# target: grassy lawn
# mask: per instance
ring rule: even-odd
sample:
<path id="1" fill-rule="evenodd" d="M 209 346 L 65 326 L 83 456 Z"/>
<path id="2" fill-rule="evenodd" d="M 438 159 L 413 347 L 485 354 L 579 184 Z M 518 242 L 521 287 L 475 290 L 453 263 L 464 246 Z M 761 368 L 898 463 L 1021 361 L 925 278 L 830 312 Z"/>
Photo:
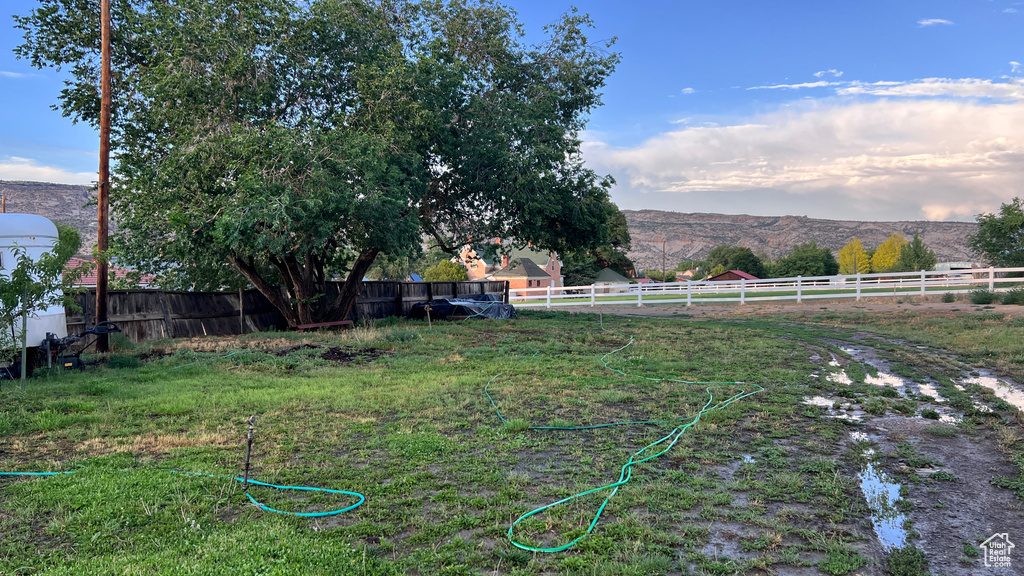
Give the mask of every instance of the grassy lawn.
<path id="1" fill-rule="evenodd" d="M 625 574 L 852 573 L 897 565 L 895 553 L 879 552 L 858 480 L 869 443 L 850 438 L 863 424 L 829 417 L 830 409 L 803 403 L 807 396 L 833 396 L 865 408 L 871 417 L 918 415 L 938 403 L 960 406 L 961 422 L 933 432 L 962 438 L 997 433 L 1007 442 L 1004 464 L 1016 457 L 1012 429 L 1021 425 L 1020 413 L 979 386 L 953 386 L 966 366 L 985 366 L 1010 376 L 1024 377 L 1024 326 L 996 314 L 950 314 L 939 317 L 823 313 L 809 320 L 705 320 L 603 317 L 589 314 L 526 312 L 518 320 L 445 323 L 385 322 L 339 334 L 274 333 L 130 346 L 80 373 L 51 373 L 30 381 L 27 394 L 8 381 L 0 387 L 0 471 L 77 471 L 47 478 L 0 478 L 0 574 Z M 631 480 L 612 498 L 592 533 L 567 552 L 537 555 L 510 545 L 506 532 L 517 518 L 541 506 L 615 481 L 630 455 L 693 418 L 708 401 L 707 387 L 674 380 L 729 382 L 712 389 L 717 399 L 759 386 L 765 390 L 702 416 L 665 455 L 633 468 Z M 258 413 L 252 477 L 264 482 L 355 491 L 367 496 L 363 506 L 335 517 L 299 518 L 265 512 L 249 505 L 239 483 L 228 478 L 172 474 L 170 470 L 240 476 L 248 417 Z M 607 494 L 607 489 L 527 518 L 515 528 L 516 541 L 554 548 L 582 536 Z M 943 400 L 910 394 L 893 398 L 891 390 L 864 382 L 875 368 L 844 353 L 843 342 L 868 343 L 907 380 L 936 382 Z M 254 487 L 249 494 L 272 508 L 313 513 L 348 506 L 352 497 Z M 642 420 L 671 422 L 575 431 L 533 430 L 531 426 L 567 427 Z M 914 454 L 910 439 L 898 454 L 880 448 L 871 459 L 892 469 Z M 934 480 L 901 475 L 909 497 L 932 489 Z M 1003 490 L 1024 497 L 1024 472 L 1003 477 Z M 852 384 L 833 382 L 832 356 L 840 358 Z M 507 424 L 500 420 L 482 390 L 487 382 Z M 911 525 L 907 555 L 917 539 Z M 925 352 L 895 338 L 933 348 Z"/>

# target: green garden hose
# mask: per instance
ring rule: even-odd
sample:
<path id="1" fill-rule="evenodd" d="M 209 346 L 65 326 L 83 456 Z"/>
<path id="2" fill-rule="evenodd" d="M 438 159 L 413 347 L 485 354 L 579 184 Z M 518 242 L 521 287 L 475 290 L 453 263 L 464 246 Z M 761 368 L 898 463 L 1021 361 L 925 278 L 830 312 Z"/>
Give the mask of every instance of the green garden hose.
<path id="1" fill-rule="evenodd" d="M 247 483 L 281 490 L 312 491 L 337 494 L 341 494 L 358 498 L 356 503 L 343 508 L 323 512 L 305 513 L 282 511 L 268 506 L 258 501 L 246 490 L 245 496 L 257 507 L 266 511 L 286 515 L 301 517 L 322 517 L 336 515 L 352 510 L 362 505 L 366 497 L 357 492 L 302 486 L 288 486 L 272 484 L 249 479 Z M 51 476 L 76 473 L 78 471 L 72 470 L 70 471 L 48 472 L 0 472 L 0 476 Z M 240 482 L 245 482 L 243 478 L 228 476 L 170 470 L 170 474 L 181 474 L 195 476 L 230 479 Z"/>
<path id="2" fill-rule="evenodd" d="M 506 535 L 513 546 L 531 552 L 553 553 L 567 550 L 592 533 L 611 499 L 617 494 L 619 488 L 631 480 L 633 466 L 654 459 L 670 451 L 687 430 L 698 422 L 704 414 L 725 408 L 735 402 L 765 390 L 755 383 L 752 390 L 742 390 L 715 404 L 714 388 L 732 387 L 745 384 L 741 382 L 701 382 L 667 378 L 657 378 L 634 375 L 609 366 L 607 362 L 608 357 L 624 350 L 634 343 L 635 339 L 631 336 L 628 343 L 603 355 L 601 361 L 603 367 L 623 376 L 658 382 L 670 382 L 688 385 L 704 385 L 708 396 L 707 402 L 695 416 L 666 420 L 615 422 L 584 426 L 559 427 L 555 426 L 530 426 L 530 430 L 560 430 L 567 431 L 586 430 L 631 425 L 645 425 L 683 422 L 665 436 L 634 452 L 622 467 L 617 481 L 579 493 L 535 509 L 519 517 L 509 527 Z M 552 547 L 532 546 L 515 539 L 514 530 L 520 523 L 530 517 L 565 503 L 605 490 L 611 490 L 594 515 L 585 532 L 566 544 Z M 501 422 L 508 423 L 488 390 L 491 384 L 504 373 L 499 373 L 490 379 L 483 389 Z M 645 452 L 658 447 L 662 448 L 655 453 L 642 457 Z M 537 356 L 539 351 L 519 363 Z M 601 318 L 601 329 L 607 332 Z"/>

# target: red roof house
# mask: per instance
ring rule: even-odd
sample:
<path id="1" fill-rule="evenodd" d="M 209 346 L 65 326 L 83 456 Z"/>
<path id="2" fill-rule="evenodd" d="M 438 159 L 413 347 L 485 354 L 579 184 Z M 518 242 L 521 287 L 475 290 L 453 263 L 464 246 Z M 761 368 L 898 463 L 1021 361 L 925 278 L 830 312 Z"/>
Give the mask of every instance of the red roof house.
<path id="1" fill-rule="evenodd" d="M 758 278 L 745 272 L 738 270 L 730 270 L 707 278 L 708 281 L 726 281 L 730 280 L 737 281 L 742 279 L 749 280 L 758 280 Z"/>

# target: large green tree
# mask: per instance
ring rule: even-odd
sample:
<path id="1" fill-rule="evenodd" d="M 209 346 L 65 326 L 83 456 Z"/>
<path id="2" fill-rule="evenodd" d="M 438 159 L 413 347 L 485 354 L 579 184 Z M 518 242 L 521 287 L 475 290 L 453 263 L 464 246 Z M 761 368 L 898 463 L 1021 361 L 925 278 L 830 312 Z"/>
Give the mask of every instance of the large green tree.
<path id="1" fill-rule="evenodd" d="M 1009 204 L 1002 204 L 998 213 L 984 213 L 977 216 L 978 231 L 969 237 L 969 245 L 978 255 L 982 256 L 992 265 L 1002 267 L 1013 267 L 1024 266 L 1024 202 L 1019 198 L 1014 198 Z"/>
<path id="2" fill-rule="evenodd" d="M 820 276 L 828 276 L 837 274 L 839 270 L 839 265 L 829 248 L 818 248 L 815 241 L 795 245 L 788 254 L 773 264 L 771 273 L 773 277 Z"/>
<path id="3" fill-rule="evenodd" d="M 749 248 L 729 245 L 720 245 L 710 251 L 708 258 L 709 276 L 729 270 L 739 270 L 760 278 L 765 278 L 766 270 L 762 259 Z"/>
<path id="4" fill-rule="evenodd" d="M 470 238 L 505 237 L 557 252 L 606 244 L 610 181 L 583 166 L 578 135 L 619 57 L 587 39 L 590 19 L 572 11 L 547 28 L 544 44 L 529 45 L 512 10 L 489 1 L 312 0 L 303 4 L 284 0 L 114 0 L 114 150 L 118 160 L 111 195 L 113 213 L 122 231 L 113 243 L 124 261 L 188 287 L 214 288 L 248 281 L 272 301 L 291 325 L 340 318 L 350 313 L 361 280 L 380 252 L 395 258 L 417 255 L 423 236 L 451 254 Z M 95 0 L 42 0 L 39 8 L 16 20 L 25 38 L 17 53 L 39 67 L 64 66 L 72 72 L 59 102 L 65 116 L 96 124 L 99 24 Z M 327 282 L 340 273 L 347 276 L 339 291 L 330 292 Z"/>
<path id="5" fill-rule="evenodd" d="M 893 269 L 898 272 L 928 271 L 934 269 L 937 263 L 937 259 L 936 255 L 921 239 L 918 234 L 915 233 L 913 240 L 902 247 L 899 258 Z"/>
<path id="6" fill-rule="evenodd" d="M 607 207 L 609 215 L 606 228 L 607 240 L 602 244 L 595 247 L 587 247 L 571 250 L 567 253 L 560 255 L 563 263 L 562 270 L 565 286 L 579 286 L 593 283 L 598 273 L 605 268 L 610 268 L 628 278 L 634 270 L 634 264 L 626 253 L 631 247 L 631 238 L 625 217 L 619 209 L 609 201 Z"/>

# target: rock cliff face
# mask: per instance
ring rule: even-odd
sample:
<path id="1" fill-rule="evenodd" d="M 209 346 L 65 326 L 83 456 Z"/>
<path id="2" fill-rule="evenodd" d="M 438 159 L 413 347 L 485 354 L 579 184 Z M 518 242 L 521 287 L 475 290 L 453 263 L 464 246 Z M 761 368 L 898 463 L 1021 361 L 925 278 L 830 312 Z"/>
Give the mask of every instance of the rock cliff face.
<path id="1" fill-rule="evenodd" d="M 648 210 L 637 211 L 623 210 L 632 239 L 632 249 L 628 254 L 639 269 L 660 269 L 662 265 L 662 242 L 665 241 L 665 259 L 670 270 L 684 260 L 705 258 L 713 247 L 724 244 L 748 247 L 756 253 L 763 253 L 774 259 L 786 254 L 793 245 L 814 240 L 819 246 L 831 248 L 834 253 L 854 237 L 859 238 L 867 249 L 875 248 L 895 231 L 910 239 L 916 232 L 936 254 L 939 261 L 970 261 L 979 259 L 967 247 L 967 236 L 976 231 L 976 223 L 917 221 L 872 222 L 828 220 L 794 216 L 771 217 L 701 213 L 683 213 Z"/>
<path id="2" fill-rule="evenodd" d="M 94 195 L 87 186 L 83 186 L 21 181 L 0 181 L 0 195 L 6 199 L 7 212 L 29 213 L 44 216 L 55 222 L 71 226 L 77 229 L 82 237 L 82 254 L 90 254 L 97 237 L 97 209 L 94 203 Z"/>

